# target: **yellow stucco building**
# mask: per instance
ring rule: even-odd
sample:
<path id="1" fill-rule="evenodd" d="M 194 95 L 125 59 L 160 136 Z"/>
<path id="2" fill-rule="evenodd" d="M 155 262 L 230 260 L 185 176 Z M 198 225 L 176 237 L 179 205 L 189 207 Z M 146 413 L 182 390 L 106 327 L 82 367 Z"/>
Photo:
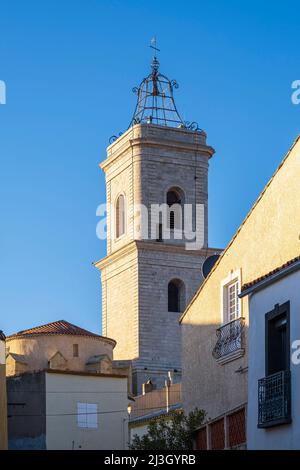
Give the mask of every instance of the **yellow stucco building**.
<path id="1" fill-rule="evenodd" d="M 300 197 L 299 193 L 300 171 L 300 137 L 298 137 L 276 172 L 260 195 L 244 221 L 200 288 L 181 318 L 183 341 L 183 401 L 185 412 L 197 406 L 205 410 L 210 424 L 202 429 L 197 438 L 197 447 L 215 449 L 243 446 L 246 441 L 245 422 L 247 414 L 247 378 L 248 356 L 247 331 L 249 322 L 248 317 L 248 299 L 238 297 L 243 284 L 250 282 L 299 255 L 300 251 Z"/>

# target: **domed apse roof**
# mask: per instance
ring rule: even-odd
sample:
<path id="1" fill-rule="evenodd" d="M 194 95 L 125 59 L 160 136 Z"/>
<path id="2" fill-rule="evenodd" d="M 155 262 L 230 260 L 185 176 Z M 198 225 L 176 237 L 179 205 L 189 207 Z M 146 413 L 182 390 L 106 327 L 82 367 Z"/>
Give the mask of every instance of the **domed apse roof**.
<path id="1" fill-rule="evenodd" d="M 24 338 L 42 335 L 63 335 L 82 336 L 95 338 L 107 340 L 111 342 L 115 345 L 116 341 L 110 338 L 104 337 L 84 329 L 68 322 L 64 320 L 61 320 L 43 325 L 42 325 L 29 329 L 20 331 L 7 337 L 7 339 Z"/>

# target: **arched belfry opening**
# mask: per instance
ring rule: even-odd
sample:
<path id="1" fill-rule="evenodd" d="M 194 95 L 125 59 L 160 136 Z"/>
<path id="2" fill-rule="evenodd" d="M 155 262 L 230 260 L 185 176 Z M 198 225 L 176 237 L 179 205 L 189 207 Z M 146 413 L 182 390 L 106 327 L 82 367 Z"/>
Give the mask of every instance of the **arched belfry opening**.
<path id="1" fill-rule="evenodd" d="M 168 228 L 171 230 L 177 229 L 178 230 L 183 230 L 183 224 L 184 216 L 183 212 L 184 206 L 184 193 L 182 189 L 177 187 L 171 187 L 167 192 L 166 198 L 166 202 L 169 207 L 168 222 Z"/>
<path id="2" fill-rule="evenodd" d="M 177 312 L 179 313 L 184 311 L 185 307 L 185 285 L 183 281 L 179 279 L 173 279 L 169 282 L 168 287 L 168 311 L 171 312 Z"/>

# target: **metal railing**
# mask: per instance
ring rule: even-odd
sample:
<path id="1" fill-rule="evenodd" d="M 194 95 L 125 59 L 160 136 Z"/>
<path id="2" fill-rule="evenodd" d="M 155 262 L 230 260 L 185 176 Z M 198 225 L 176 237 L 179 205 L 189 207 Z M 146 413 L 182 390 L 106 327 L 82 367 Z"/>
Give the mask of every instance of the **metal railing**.
<path id="1" fill-rule="evenodd" d="M 281 371 L 261 379 L 258 382 L 258 427 L 261 428 L 279 425 L 280 424 L 285 424 L 291 422 L 291 372 L 287 370 L 285 371 Z"/>
<path id="2" fill-rule="evenodd" d="M 222 326 L 216 330 L 217 342 L 214 348 L 212 353 L 214 358 L 218 359 L 232 353 L 244 348 L 244 332 L 245 318 L 241 317 Z"/>

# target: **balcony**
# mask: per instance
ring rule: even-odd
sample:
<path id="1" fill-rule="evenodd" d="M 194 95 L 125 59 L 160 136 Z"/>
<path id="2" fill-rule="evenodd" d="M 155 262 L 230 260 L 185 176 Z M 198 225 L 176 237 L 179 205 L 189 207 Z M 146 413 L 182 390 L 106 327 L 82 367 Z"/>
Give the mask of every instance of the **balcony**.
<path id="1" fill-rule="evenodd" d="M 228 362 L 242 356 L 244 353 L 244 331 L 245 319 L 241 317 L 222 326 L 216 330 L 217 341 L 212 353 L 214 358 L 216 359 L 218 363 L 223 363 Z"/>
<path id="2" fill-rule="evenodd" d="M 258 428 L 265 428 L 282 424 L 287 424 L 291 422 L 291 375 L 290 371 L 281 371 L 261 379 L 258 382 Z"/>

